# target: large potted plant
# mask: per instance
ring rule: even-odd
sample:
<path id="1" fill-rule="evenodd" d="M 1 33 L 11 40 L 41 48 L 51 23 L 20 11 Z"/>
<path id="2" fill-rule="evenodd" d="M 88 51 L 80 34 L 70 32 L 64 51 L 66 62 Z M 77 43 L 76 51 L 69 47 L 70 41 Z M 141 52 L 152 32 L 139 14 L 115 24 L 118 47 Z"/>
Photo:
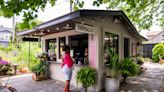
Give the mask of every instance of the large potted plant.
<path id="1" fill-rule="evenodd" d="M 0 76 L 5 75 L 12 73 L 12 69 L 11 64 L 6 61 L 0 60 Z"/>
<path id="2" fill-rule="evenodd" d="M 127 83 L 126 82 L 127 77 L 132 76 L 134 76 L 138 74 L 140 69 L 140 66 L 132 61 L 130 58 L 126 58 L 122 61 L 121 66 L 121 70 L 122 76 L 124 80 L 123 79 L 123 83 Z"/>
<path id="3" fill-rule="evenodd" d="M 88 88 L 88 87 L 92 86 L 96 84 L 96 70 L 92 68 L 88 67 L 83 67 L 85 68 L 81 68 L 77 73 L 76 77 L 77 83 L 81 83 L 83 87 L 84 89 L 85 87 L 85 92 L 87 92 Z"/>
<path id="4" fill-rule="evenodd" d="M 40 63 L 36 65 L 33 67 L 31 68 L 33 69 L 31 69 L 33 73 L 32 76 L 33 80 L 38 81 L 46 79 L 46 75 L 47 67 L 45 63 L 44 62 L 40 62 Z"/>
<path id="5" fill-rule="evenodd" d="M 40 54 L 39 53 L 38 58 L 42 61 L 47 61 L 49 57 L 47 53 L 45 52 L 44 52 Z"/>
<path id="6" fill-rule="evenodd" d="M 121 74 L 120 69 L 120 65 L 118 53 L 117 55 L 116 53 L 113 49 L 109 49 L 108 54 L 109 52 L 109 59 L 106 63 L 106 72 L 105 87 L 105 92 L 118 92 L 120 84 L 119 78 L 120 72 Z"/>
<path id="7" fill-rule="evenodd" d="M 164 64 L 164 55 L 159 55 L 160 60 L 159 61 L 160 64 Z"/>

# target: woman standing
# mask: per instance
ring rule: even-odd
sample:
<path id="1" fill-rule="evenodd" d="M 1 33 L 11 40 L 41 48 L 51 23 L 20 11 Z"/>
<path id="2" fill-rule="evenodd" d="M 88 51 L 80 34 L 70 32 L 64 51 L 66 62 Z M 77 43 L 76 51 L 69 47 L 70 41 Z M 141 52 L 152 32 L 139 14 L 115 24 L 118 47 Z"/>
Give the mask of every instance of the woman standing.
<path id="1" fill-rule="evenodd" d="M 64 46 L 64 49 L 62 49 L 66 52 L 65 53 L 62 57 L 63 64 L 62 65 L 62 72 L 64 73 L 66 81 L 66 83 L 65 87 L 64 92 L 70 92 L 70 83 L 72 75 L 72 71 L 73 63 L 72 59 L 70 55 L 70 47 L 68 46 Z"/>

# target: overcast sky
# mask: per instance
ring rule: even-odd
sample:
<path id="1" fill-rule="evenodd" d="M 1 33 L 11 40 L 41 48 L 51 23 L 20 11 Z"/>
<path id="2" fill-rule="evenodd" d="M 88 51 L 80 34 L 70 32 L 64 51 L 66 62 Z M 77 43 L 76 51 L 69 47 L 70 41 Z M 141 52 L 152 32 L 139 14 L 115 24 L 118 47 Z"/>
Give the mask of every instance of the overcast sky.
<path id="1" fill-rule="evenodd" d="M 38 20 L 44 21 L 42 22 L 48 21 L 52 19 L 68 13 L 70 12 L 70 5 L 68 1 L 70 0 L 58 0 L 55 6 L 53 7 L 52 7 L 49 5 L 48 4 L 44 12 L 40 11 L 39 10 L 38 16 L 39 14 Z M 105 5 L 101 5 L 100 7 L 94 7 L 92 4 L 92 0 L 83 0 L 88 2 L 86 4 L 85 2 L 84 9 L 106 9 Z M 12 19 L 8 19 L 6 18 L 0 17 L 0 25 L 3 25 L 5 27 L 10 27 L 11 29 L 12 25 Z M 159 31 L 161 30 L 159 26 L 154 25 L 151 27 L 151 31 Z M 22 18 L 23 17 L 17 17 L 16 20 L 18 22 L 20 22 Z M 141 31 L 141 34 L 145 36 L 146 36 L 146 32 L 148 31 Z"/>

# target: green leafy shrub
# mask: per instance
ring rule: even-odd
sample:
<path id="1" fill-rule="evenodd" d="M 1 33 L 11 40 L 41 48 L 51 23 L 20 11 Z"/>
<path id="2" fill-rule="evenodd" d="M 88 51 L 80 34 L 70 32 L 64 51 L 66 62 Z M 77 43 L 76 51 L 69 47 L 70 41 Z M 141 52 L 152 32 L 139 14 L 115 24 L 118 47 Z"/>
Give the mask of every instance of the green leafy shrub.
<path id="1" fill-rule="evenodd" d="M 43 62 L 41 62 L 31 68 L 31 71 L 37 75 L 45 75 L 47 68 L 46 64 Z"/>
<path id="2" fill-rule="evenodd" d="M 143 65 L 145 60 L 144 59 L 143 57 L 137 57 L 137 64 L 142 65 Z"/>
<path id="3" fill-rule="evenodd" d="M 125 58 L 122 62 L 121 67 L 122 76 L 124 77 L 124 82 L 126 82 L 126 78 L 129 76 L 134 76 L 138 74 L 140 69 L 139 65 L 135 63 L 129 58 Z"/>
<path id="4" fill-rule="evenodd" d="M 4 75 L 8 75 L 9 73 L 9 75 L 13 74 L 12 68 L 11 64 L 5 61 L 0 61 L 0 76 Z"/>
<path id="5" fill-rule="evenodd" d="M 118 54 L 112 49 L 110 47 L 108 50 L 109 55 L 109 59 L 107 63 L 106 64 L 107 70 L 108 68 L 107 77 L 113 78 L 117 78 L 120 74 L 120 63 Z"/>
<path id="6" fill-rule="evenodd" d="M 152 53 L 153 57 L 152 57 L 154 62 L 158 62 L 161 58 L 164 58 L 164 44 L 162 43 L 158 43 L 160 44 L 156 44 L 152 50 Z"/>
<path id="7" fill-rule="evenodd" d="M 149 58 L 144 58 L 145 62 L 150 62 L 152 60 Z"/>
<path id="8" fill-rule="evenodd" d="M 77 83 L 81 83 L 83 87 L 84 87 L 86 92 L 87 92 L 87 88 L 96 84 L 96 70 L 92 68 L 88 67 L 83 67 L 85 68 L 82 68 L 78 71 L 76 76 L 77 82 Z"/>
<path id="9" fill-rule="evenodd" d="M 37 55 L 38 54 L 40 49 L 38 47 L 38 43 L 33 42 L 33 43 L 30 44 L 31 45 L 30 50 L 30 54 L 29 52 L 29 43 L 27 42 L 22 42 L 21 44 L 20 42 L 20 47 L 17 52 L 17 55 L 11 59 L 16 62 L 13 62 L 20 65 L 19 68 L 25 67 L 29 67 L 30 68 L 37 64 L 38 64 L 38 60 Z M 30 55 L 30 58 L 29 56 Z"/>
<path id="10" fill-rule="evenodd" d="M 47 61 L 49 57 L 48 58 L 48 53 L 44 52 L 42 54 L 41 52 L 38 56 L 38 58 L 42 61 Z"/>

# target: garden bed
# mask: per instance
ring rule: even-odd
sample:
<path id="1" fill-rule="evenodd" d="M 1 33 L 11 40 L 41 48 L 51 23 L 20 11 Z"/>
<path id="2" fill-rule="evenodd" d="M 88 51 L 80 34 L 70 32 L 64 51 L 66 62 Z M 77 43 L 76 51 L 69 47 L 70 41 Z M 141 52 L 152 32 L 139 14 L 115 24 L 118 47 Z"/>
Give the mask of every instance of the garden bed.
<path id="1" fill-rule="evenodd" d="M 10 75 L 14 74 L 12 72 L 12 68 L 11 64 L 6 61 L 0 60 L 0 76 L 7 75 L 9 74 Z"/>

